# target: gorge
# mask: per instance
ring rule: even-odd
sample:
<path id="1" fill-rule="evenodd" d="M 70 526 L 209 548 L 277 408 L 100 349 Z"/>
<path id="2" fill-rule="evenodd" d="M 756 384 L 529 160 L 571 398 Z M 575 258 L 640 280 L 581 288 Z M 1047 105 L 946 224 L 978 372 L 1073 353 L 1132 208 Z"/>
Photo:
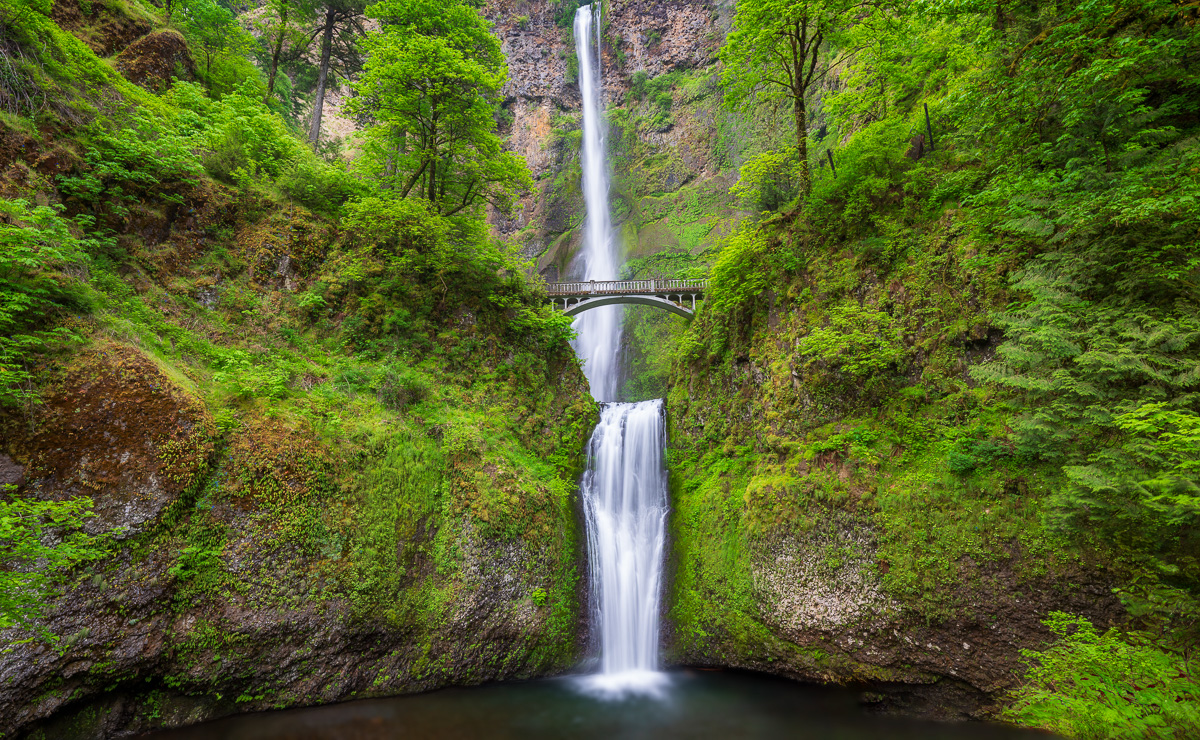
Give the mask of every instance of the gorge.
<path id="1" fill-rule="evenodd" d="M 872 3 L 663 0 L 580 5 L 572 0 L 287 2 L 0 0 L 0 707 L 0 735 L 32 738 L 189 737 L 318 723 L 551 736 L 582 716 L 596 735 L 814 733 L 843 723 L 862 735 L 1019 736 L 1027 726 L 1069 737 L 1194 737 L 1200 730 L 1197 538 L 1198 172 L 1194 77 L 1199 25 L 1193 3 Z M 641 284 L 646 301 L 596 307 L 554 284 Z M 789 80 L 778 60 L 805 61 L 806 78 Z M 658 285 L 702 290 L 695 302 Z M 954 722 L 914 725 L 895 714 Z"/>

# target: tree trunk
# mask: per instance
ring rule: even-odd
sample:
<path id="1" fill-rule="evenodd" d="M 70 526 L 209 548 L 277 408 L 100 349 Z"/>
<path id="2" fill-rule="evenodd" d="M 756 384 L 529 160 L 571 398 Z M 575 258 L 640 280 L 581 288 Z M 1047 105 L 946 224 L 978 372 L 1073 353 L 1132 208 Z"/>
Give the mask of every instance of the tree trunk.
<path id="1" fill-rule="evenodd" d="M 794 94 L 794 113 L 796 132 L 798 157 L 800 161 L 801 173 L 801 190 L 804 195 L 809 194 L 811 187 L 811 180 L 809 170 L 807 151 L 807 125 L 806 108 L 803 91 L 798 94 Z"/>
<path id="2" fill-rule="evenodd" d="M 319 71 L 318 83 L 314 100 L 314 107 L 309 135 L 309 141 L 315 151 L 317 150 L 319 141 L 321 120 L 329 70 L 331 61 L 332 43 L 335 21 L 335 11 L 331 8 L 326 11 L 322 39 L 322 50 Z"/>
<path id="3" fill-rule="evenodd" d="M 427 190 L 427 199 L 432 203 L 436 203 L 436 188 L 438 172 L 437 162 L 438 148 L 437 112 L 432 115 L 429 139 L 429 180 Z M 437 106 L 437 99 L 434 98 L 433 105 Z"/>
<path id="4" fill-rule="evenodd" d="M 264 100 L 264 103 L 269 103 L 272 97 L 285 36 L 287 27 L 288 4 L 286 0 L 281 3 L 278 33 L 272 54 L 269 72 L 268 86 Z"/>

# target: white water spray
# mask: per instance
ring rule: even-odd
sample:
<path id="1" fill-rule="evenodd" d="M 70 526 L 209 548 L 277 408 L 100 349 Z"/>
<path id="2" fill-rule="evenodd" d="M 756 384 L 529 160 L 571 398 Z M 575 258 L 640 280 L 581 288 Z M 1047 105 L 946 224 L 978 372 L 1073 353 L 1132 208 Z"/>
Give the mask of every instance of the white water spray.
<path id="1" fill-rule="evenodd" d="M 574 35 L 578 59 L 578 77 L 583 111 L 582 170 L 582 186 L 586 208 L 582 248 L 585 280 L 614 280 L 618 278 L 616 247 L 612 232 L 609 204 L 609 182 L 601 99 L 599 45 L 600 7 L 599 2 L 578 8 L 574 21 Z M 619 373 L 617 357 L 621 339 L 621 307 L 609 306 L 590 310 L 580 315 L 573 324 L 577 332 L 576 352 L 584 361 L 584 371 L 594 397 L 601 401 L 615 401 L 618 393 Z"/>
<path id="2" fill-rule="evenodd" d="M 585 311 L 574 323 L 579 336 L 575 344 L 595 399 L 604 402 L 601 418 L 588 445 L 588 468 L 581 485 L 585 511 L 594 619 L 600 644 L 600 673 L 584 678 L 587 689 L 609 696 L 655 692 L 666 678 L 658 671 L 658 639 L 662 565 L 666 537 L 667 489 L 664 461 L 665 426 L 662 400 L 616 404 L 619 377 L 618 354 L 621 337 L 621 309 L 614 305 Z M 603 130 L 599 67 L 600 3 L 578 8 L 574 25 L 583 113 L 583 140 L 581 152 L 586 215 L 583 248 L 586 280 L 617 279 L 617 258 L 610 220 L 608 171 Z"/>

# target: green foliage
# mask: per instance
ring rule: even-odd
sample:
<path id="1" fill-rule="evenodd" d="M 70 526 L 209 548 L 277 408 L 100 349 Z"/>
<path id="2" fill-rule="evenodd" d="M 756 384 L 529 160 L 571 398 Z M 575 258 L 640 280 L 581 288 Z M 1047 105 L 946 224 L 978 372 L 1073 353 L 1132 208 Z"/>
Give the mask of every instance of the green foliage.
<path id="1" fill-rule="evenodd" d="M 901 359 L 903 352 L 899 342 L 899 337 L 890 315 L 877 309 L 849 301 L 833 307 L 830 312 L 828 325 L 814 329 L 799 341 L 798 353 L 811 363 L 819 361 L 861 379 L 880 373 Z"/>
<path id="2" fill-rule="evenodd" d="M 4 567 L 0 569 L 0 630 L 17 626 L 35 633 L 42 639 L 57 643 L 58 638 L 36 622 L 44 615 L 62 577 L 78 564 L 103 557 L 107 552 L 101 539 L 81 531 L 83 520 L 91 516 L 92 500 L 86 497 L 57 501 L 38 501 L 13 494 L 14 486 L 4 486 L 0 500 L 0 562 Z"/>
<path id="3" fill-rule="evenodd" d="M 1200 688 L 1191 676 L 1188 665 L 1178 657 L 1148 645 L 1132 644 L 1114 629 L 1100 634 L 1088 619 L 1055 611 L 1045 623 L 1058 640 L 1044 651 L 1022 651 L 1031 663 L 1026 682 L 1015 694 L 1015 702 L 1007 713 L 1008 718 L 1023 724 L 1040 727 L 1068 737 L 1086 739 L 1163 737 L 1180 738 L 1194 737 L 1200 730 Z"/>
<path id="4" fill-rule="evenodd" d="M 848 0 L 746 0 L 738 4 L 733 27 L 718 55 L 725 66 L 722 72 L 726 106 L 736 109 L 752 99 L 768 104 L 781 101 L 789 104 L 793 111 L 795 143 L 801 176 L 801 191 L 806 194 L 809 190 L 808 169 L 808 96 L 816 83 L 823 77 L 834 61 L 822 51 L 830 44 L 837 44 L 852 25 L 870 23 L 880 6 L 876 3 L 861 3 Z"/>
<path id="5" fill-rule="evenodd" d="M 766 288 L 769 276 L 767 258 L 769 247 L 768 237 L 762 229 L 744 225 L 733 234 L 713 265 L 711 273 L 711 287 L 707 303 L 717 310 L 726 311 L 746 304 Z"/>
<path id="6" fill-rule="evenodd" d="M 878 234 L 894 221 L 898 211 L 912 223 L 927 217 L 926 202 L 928 170 L 905 159 L 906 136 L 911 124 L 904 118 L 898 117 L 868 125 L 857 133 L 845 147 L 837 150 L 836 159 L 837 177 L 826 167 L 814 183 L 812 196 L 808 201 L 810 222 L 827 234 L 846 238 Z"/>
<path id="7" fill-rule="evenodd" d="M 109 65 L 98 58 L 82 41 L 58 26 L 50 17 L 53 3 L 36 0 L 0 0 L 0 37 L 4 44 L 0 57 L 0 109 L 17 115 L 26 115 L 52 125 L 63 124 L 72 128 L 96 115 L 114 93 L 131 103 L 154 111 L 162 107 L 154 97 L 126 80 Z"/>
<path id="8" fill-rule="evenodd" d="M 648 103 L 650 111 L 644 120 L 644 125 L 651 129 L 660 131 L 668 129 L 672 125 L 671 112 L 674 102 L 673 92 L 682 77 L 681 73 L 676 70 L 651 78 L 643 71 L 636 72 L 631 76 L 629 96 L 634 100 Z"/>
<path id="9" fill-rule="evenodd" d="M 18 22 L 22 48 L 12 44 L 10 0 L 0 0 L 0 88 L 11 81 L 48 96 L 34 99 L 43 121 L 3 120 L 67 164 L 54 193 L 23 151 L 17 167 L 40 202 L 64 201 L 74 220 L 21 200 L 0 202 L 0 395 L 5 403 L 59 400 L 60 383 L 78 380 L 74 358 L 56 346 L 59 339 L 88 334 L 117 351 L 122 386 L 188 405 L 206 446 L 196 469 L 169 478 L 188 487 L 148 529 L 127 540 L 131 578 L 150 571 L 178 613 L 217 608 L 231 598 L 261 610 L 352 604 L 347 618 L 386 623 L 422 649 L 452 636 L 440 630 L 481 574 L 463 568 L 467 557 L 485 563 L 495 540 L 528 552 L 515 572 L 523 581 L 511 609 L 538 609 L 538 624 L 520 646 L 481 637 L 490 672 L 565 667 L 573 657 L 578 625 L 572 483 L 595 411 L 569 350 L 570 320 L 547 308 L 542 284 L 514 246 L 491 237 L 481 218 L 485 201 L 501 206 L 528 179 L 516 158 L 501 153 L 495 125 L 504 71 L 496 40 L 473 4 L 434 3 L 415 15 L 404 3 L 380 11 L 417 21 L 420 28 L 383 26 L 408 51 L 441 45 L 447 66 L 482 70 L 481 91 L 453 90 L 468 110 L 447 107 L 434 198 L 398 198 L 365 168 L 355 172 L 311 154 L 275 107 L 292 93 L 281 77 L 269 104 L 225 8 L 175 3 L 174 16 L 201 62 L 201 85 L 178 81 L 159 97 L 131 88 L 81 45 L 80 59 L 104 73 L 94 78 L 65 66 L 87 90 L 89 124 L 59 113 L 51 96 L 77 94 L 76 88 L 47 86 L 49 63 L 29 50 L 54 48 L 56 24 Z M 2 628 L 21 608 L 30 624 L 56 596 L 56 576 L 74 563 L 65 552 L 77 544 L 68 507 L 20 513 L 5 503 L 4 570 L 8 570 Z M 228 678 L 250 633 L 199 619 L 164 656 L 189 668 L 165 678 L 172 690 L 191 691 L 207 670 Z M 238 701 L 294 701 L 272 686 L 238 688 Z M 411 680 L 438 681 L 446 659 L 418 659 Z M 299 290 L 271 273 L 283 254 L 299 269 Z M 174 427 L 160 460 L 167 465 L 192 438 Z M 130 679 L 97 666 L 88 676 L 107 686 Z M 508 184 L 473 188 L 468 178 L 499 172 Z M 87 372 L 107 373 L 114 354 L 98 352 Z M 36 423 L 40 410 L 26 408 L 26 418 L 4 413 L 6 424 Z M 237 506 L 236 544 L 221 507 Z M 34 556 L 28 547 L 53 540 L 63 549 Z M 148 358 L 167 377 L 139 377 Z M 115 238 L 81 237 L 95 223 Z M 255 557 L 228 559 L 247 542 Z M 24 577 L 24 596 L 7 587 Z M 117 597 L 110 606 L 118 616 L 127 609 Z M 468 78 L 442 79 L 450 90 Z M 310 85 L 301 68 L 296 90 Z"/>
<path id="10" fill-rule="evenodd" d="M 398 369 L 388 368 L 376 382 L 377 388 L 377 393 L 380 403 L 389 409 L 402 410 L 412 405 L 420 403 L 429 395 L 430 389 L 428 384 L 424 377 L 408 368 L 402 368 Z"/>
<path id="11" fill-rule="evenodd" d="M 394 615 L 402 600 L 400 590 L 406 575 L 406 562 L 411 562 L 415 555 L 413 539 L 424 521 L 438 510 L 444 494 L 445 459 L 435 443 L 424 435 L 402 429 L 376 443 L 372 462 L 357 480 L 362 506 L 354 528 L 350 556 L 355 568 L 354 585 L 356 606 L 360 608 L 380 608 Z"/>
<path id="12" fill-rule="evenodd" d="M 208 98 L 197 85 L 177 82 L 164 98 L 180 110 L 174 122 L 177 131 L 199 155 L 204 167 L 212 177 L 228 182 L 250 179 L 274 184 L 286 197 L 317 212 L 336 215 L 345 201 L 362 190 L 341 163 L 330 163 L 318 157 L 293 134 L 280 116 L 263 103 L 255 81 L 246 81 L 231 92 L 215 100 Z"/>
<path id="13" fill-rule="evenodd" d="M 30 207 L 25 200 L 0 200 L 0 267 L 0 405 L 37 401 L 30 385 L 31 377 L 27 363 L 30 355 L 55 343 L 76 338 L 76 334 L 66 326 L 52 326 L 66 309 L 88 309 L 89 293 L 82 283 L 64 272 L 85 271 L 88 258 L 86 250 L 98 244 L 96 239 L 80 239 L 75 234 L 79 228 L 76 223 L 57 214 L 59 210 L 46 206 Z"/>
<path id="14" fill-rule="evenodd" d="M 768 151 L 750 158 L 742 165 L 738 182 L 729 189 L 733 196 L 743 199 L 747 206 L 757 211 L 778 211 L 799 194 L 805 173 L 794 148 L 775 151 Z"/>
<path id="15" fill-rule="evenodd" d="M 641 101 L 645 99 L 647 91 L 647 85 L 649 78 L 649 74 L 642 69 L 633 73 L 630 78 L 630 83 L 629 96 L 636 101 Z"/>
<path id="16" fill-rule="evenodd" d="M 285 370 L 256 360 L 245 351 L 233 350 L 218 362 L 219 371 L 214 374 L 214 381 L 218 383 L 228 383 L 233 387 L 235 396 L 246 398 L 254 397 L 273 398 L 281 398 L 286 394 L 289 377 Z"/>
<path id="17" fill-rule="evenodd" d="M 1011 390 L 1027 410 L 1014 426 L 1014 440 L 1020 452 L 1062 465 L 1070 483 L 1055 493 L 1055 521 L 1071 531 L 1100 531 L 1172 563 L 1177 539 L 1195 522 L 1195 485 L 1188 460 L 1172 445 L 1191 436 L 1191 418 L 1198 413 L 1195 357 L 1200 348 L 1196 275 L 1200 265 L 1189 246 L 1200 223 L 1200 152 L 1189 90 L 1198 79 L 1184 59 L 1200 46 L 1192 27 L 1173 4 L 1148 0 L 1118 7 L 1104 3 L 1037 18 L 1032 27 L 998 42 L 1005 49 L 1035 31 L 1038 39 L 1001 71 L 988 74 L 964 100 L 963 126 L 991 147 L 977 154 L 987 162 L 1006 161 L 972 198 L 979 232 L 1037 252 L 1013 277 L 1013 286 L 1027 298 L 1001 318 L 1007 337 L 996 362 L 978 369 L 975 376 Z M 1037 119 L 1037 127 L 1017 123 Z"/>
<path id="18" fill-rule="evenodd" d="M 213 91 L 224 92 L 251 81 L 259 84 L 259 72 L 244 58 L 255 45 L 254 38 L 241 27 L 230 10 L 213 0 L 174 0 L 173 21 L 179 23 L 191 49 L 198 52 L 203 61 L 203 76 Z"/>
<path id="19" fill-rule="evenodd" d="M 427 200 L 435 212 L 448 217 L 463 211 L 475 215 L 485 201 L 506 212 L 515 194 L 531 187 L 532 181 L 522 160 L 504 149 L 496 130 L 496 112 L 508 71 L 499 41 L 477 9 L 458 0 L 422 0 L 408 3 L 385 0 L 370 7 L 370 16 L 387 21 L 381 30 L 368 35 L 364 43 L 369 55 L 362 75 L 354 84 L 355 96 L 347 106 L 352 113 L 369 116 L 373 123 L 366 131 L 366 150 L 361 165 L 382 189 L 406 198 L 411 195 Z"/>
<path id="20" fill-rule="evenodd" d="M 556 25 L 561 28 L 572 28 L 576 12 L 580 4 L 578 0 L 554 0 L 553 6 L 554 18 Z"/>
<path id="21" fill-rule="evenodd" d="M 488 239 L 478 221 L 463 221 L 438 215 L 424 199 L 400 199 L 391 194 L 387 197 L 372 196 L 351 201 L 346 208 L 347 249 L 328 263 L 327 294 L 322 299 L 348 300 L 357 308 L 357 322 L 349 327 L 351 336 L 364 345 L 422 348 L 438 319 L 437 308 L 452 285 L 458 301 L 486 316 L 504 312 L 503 330 L 530 348 L 558 347 L 573 336 L 569 319 L 550 308 L 511 245 Z"/>
<path id="22" fill-rule="evenodd" d="M 178 200 L 177 191 L 182 187 L 195 184 L 200 171 L 190 140 L 168 122 L 154 114 L 134 113 L 126 125 L 115 129 L 111 122 L 92 124 L 87 133 L 90 142 L 85 153 L 86 168 L 78 174 L 59 176 L 60 190 L 86 202 L 99 212 L 107 212 L 118 216 L 127 214 L 127 204 L 137 202 L 151 192 Z"/>

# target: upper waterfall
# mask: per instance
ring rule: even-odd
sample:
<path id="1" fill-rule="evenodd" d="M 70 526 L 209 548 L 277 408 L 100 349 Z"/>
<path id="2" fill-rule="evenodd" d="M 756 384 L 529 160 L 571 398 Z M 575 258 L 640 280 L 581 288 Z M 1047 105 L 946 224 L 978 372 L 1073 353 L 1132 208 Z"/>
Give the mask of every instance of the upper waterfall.
<path id="1" fill-rule="evenodd" d="M 574 21 L 574 37 L 577 51 L 583 118 L 583 133 L 581 149 L 582 187 L 586 208 L 582 245 L 585 280 L 612 280 L 618 277 L 617 245 L 613 237 L 609 201 L 609 180 L 600 74 L 599 34 L 601 6 L 599 2 L 578 8 Z M 584 361 L 584 372 L 589 382 L 593 397 L 600 401 L 615 401 L 619 392 L 619 370 L 617 362 L 621 338 L 621 307 L 615 306 L 595 309 L 577 318 L 573 325 L 577 332 L 576 352 Z"/>

